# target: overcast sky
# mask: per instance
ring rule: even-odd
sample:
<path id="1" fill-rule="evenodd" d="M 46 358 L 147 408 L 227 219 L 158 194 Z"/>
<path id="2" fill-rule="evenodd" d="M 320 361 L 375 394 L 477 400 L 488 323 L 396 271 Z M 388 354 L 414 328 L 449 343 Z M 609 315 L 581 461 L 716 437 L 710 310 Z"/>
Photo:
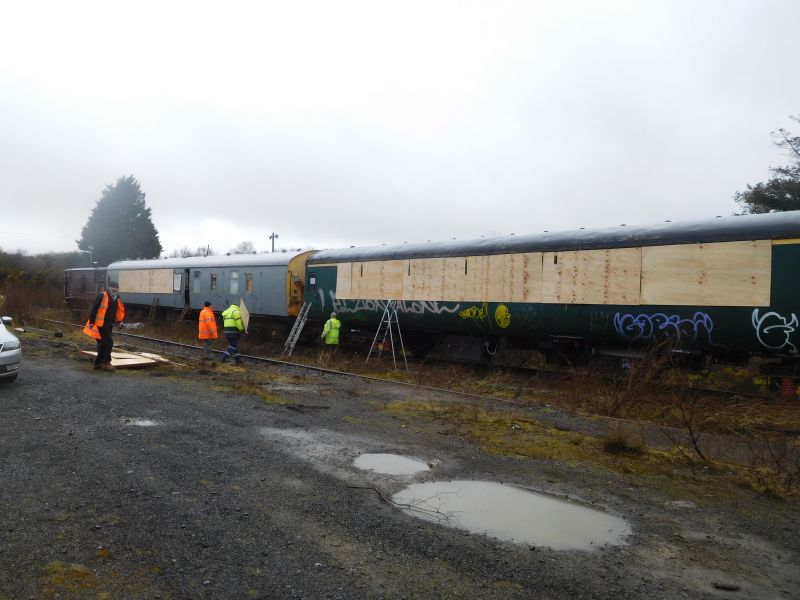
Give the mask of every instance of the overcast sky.
<path id="1" fill-rule="evenodd" d="M 0 19 L 0 248 L 35 252 L 71 250 L 102 190 L 125 174 L 138 178 L 166 253 L 179 247 L 208 245 L 222 253 L 245 239 L 268 251 L 270 232 L 278 232 L 277 247 L 317 248 L 446 239 L 710 217 L 734 213 L 733 193 L 769 177 L 768 168 L 789 162 L 774 145 L 769 131 L 794 125 L 787 115 L 800 113 L 800 53 L 797 46 L 798 0 L 409 1 L 183 2 L 36 2 L 3 2 Z"/>

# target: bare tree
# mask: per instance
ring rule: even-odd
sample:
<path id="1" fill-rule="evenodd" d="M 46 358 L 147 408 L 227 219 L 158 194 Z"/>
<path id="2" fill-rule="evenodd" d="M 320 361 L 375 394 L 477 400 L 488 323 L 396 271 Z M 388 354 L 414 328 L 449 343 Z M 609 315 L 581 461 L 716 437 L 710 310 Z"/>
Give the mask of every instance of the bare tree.
<path id="1" fill-rule="evenodd" d="M 256 252 L 254 245 L 251 241 L 243 241 L 229 251 L 232 254 L 252 254 Z"/>

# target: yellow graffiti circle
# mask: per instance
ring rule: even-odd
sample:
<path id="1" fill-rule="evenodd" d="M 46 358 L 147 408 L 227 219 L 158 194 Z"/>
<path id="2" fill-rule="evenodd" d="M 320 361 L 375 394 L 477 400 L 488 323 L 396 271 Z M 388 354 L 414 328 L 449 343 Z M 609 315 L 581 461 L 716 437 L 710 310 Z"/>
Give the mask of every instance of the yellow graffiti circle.
<path id="1" fill-rule="evenodd" d="M 506 328 L 510 325 L 511 321 L 511 314 L 508 309 L 506 305 L 500 304 L 495 311 L 494 317 L 497 324 L 502 328 Z"/>

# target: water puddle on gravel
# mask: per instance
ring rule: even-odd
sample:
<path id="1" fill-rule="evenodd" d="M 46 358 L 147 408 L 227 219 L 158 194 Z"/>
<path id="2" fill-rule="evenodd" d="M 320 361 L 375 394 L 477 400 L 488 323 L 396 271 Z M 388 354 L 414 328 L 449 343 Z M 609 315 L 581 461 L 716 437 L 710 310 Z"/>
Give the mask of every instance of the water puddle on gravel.
<path id="1" fill-rule="evenodd" d="M 129 425 L 143 427 L 150 427 L 157 426 L 159 423 L 156 421 L 145 419 L 133 419 L 127 418 L 123 420 L 125 425 Z"/>
<path id="2" fill-rule="evenodd" d="M 384 474 L 393 475 L 403 475 L 416 473 L 430 469 L 429 465 L 422 461 L 401 455 L 374 453 L 376 454 L 362 454 L 354 460 L 353 465 L 358 468 L 364 470 L 369 470 Z"/>
<path id="3" fill-rule="evenodd" d="M 403 510 L 422 519 L 476 533 L 489 535 L 505 541 L 538 546 L 547 546 L 555 550 L 592 550 L 604 545 L 620 545 L 631 532 L 630 525 L 625 520 L 584 505 L 552 496 L 533 492 L 518 487 L 491 482 L 469 481 L 416 483 L 394 495 L 393 501 L 403 506 Z"/>

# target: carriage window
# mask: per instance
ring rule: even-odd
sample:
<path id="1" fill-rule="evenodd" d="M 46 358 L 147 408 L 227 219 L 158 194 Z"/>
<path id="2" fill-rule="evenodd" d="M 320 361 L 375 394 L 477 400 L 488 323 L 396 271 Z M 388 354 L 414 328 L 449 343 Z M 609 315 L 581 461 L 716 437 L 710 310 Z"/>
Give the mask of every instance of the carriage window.
<path id="1" fill-rule="evenodd" d="M 85 292 L 87 291 L 86 278 L 85 276 L 81 276 L 79 280 L 79 291 L 81 292 Z"/>
<path id="2" fill-rule="evenodd" d="M 105 271 L 102 269 L 96 269 L 94 272 L 94 279 L 95 283 L 105 283 Z"/>
<path id="3" fill-rule="evenodd" d="M 210 291 L 216 291 L 217 287 L 217 278 L 216 274 L 212 273 L 210 275 Z"/>
<path id="4" fill-rule="evenodd" d="M 192 290 L 194 294 L 199 294 L 200 292 L 200 272 L 198 271 L 194 271 L 193 284 L 193 290 Z"/>
<path id="5" fill-rule="evenodd" d="M 246 293 L 252 294 L 253 292 L 253 275 L 250 273 L 245 273 L 246 285 Z"/>
<path id="6" fill-rule="evenodd" d="M 233 295 L 239 293 L 239 273 L 234 271 L 230 272 L 229 289 L 229 293 Z"/>

